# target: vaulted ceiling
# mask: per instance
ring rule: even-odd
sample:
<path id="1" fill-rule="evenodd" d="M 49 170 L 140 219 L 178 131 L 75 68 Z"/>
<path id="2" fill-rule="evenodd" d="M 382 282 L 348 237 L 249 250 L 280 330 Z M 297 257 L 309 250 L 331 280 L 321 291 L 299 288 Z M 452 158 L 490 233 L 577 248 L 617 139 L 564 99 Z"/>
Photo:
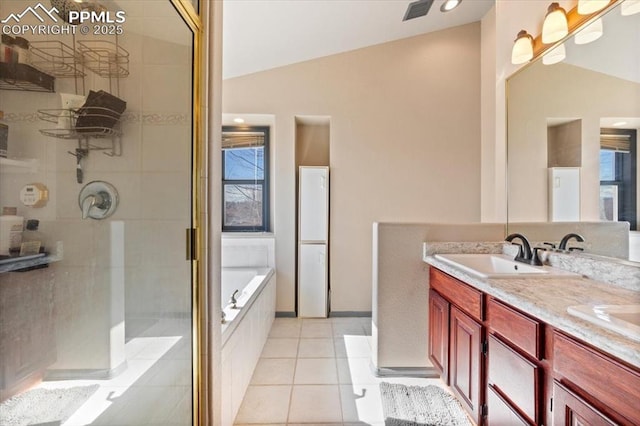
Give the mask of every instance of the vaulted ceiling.
<path id="1" fill-rule="evenodd" d="M 224 0 L 223 12 L 223 78 L 230 78 L 395 40 L 478 21 L 488 12 L 496 0 L 464 0 L 455 10 L 445 13 L 439 11 L 444 0 L 434 0 L 428 15 L 403 22 L 402 20 L 411 1 L 407 0 Z"/>

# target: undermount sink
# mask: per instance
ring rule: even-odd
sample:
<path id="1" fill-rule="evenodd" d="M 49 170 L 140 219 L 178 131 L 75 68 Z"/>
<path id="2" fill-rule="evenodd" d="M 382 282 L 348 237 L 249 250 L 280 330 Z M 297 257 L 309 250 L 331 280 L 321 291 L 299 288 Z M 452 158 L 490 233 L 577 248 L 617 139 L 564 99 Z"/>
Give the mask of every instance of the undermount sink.
<path id="1" fill-rule="evenodd" d="M 510 256 L 499 254 L 436 254 L 435 258 L 450 265 L 482 278 L 504 278 L 543 277 L 578 276 L 576 274 L 559 269 L 546 266 L 536 266 L 514 261 Z"/>
<path id="2" fill-rule="evenodd" d="M 633 304 L 631 305 L 583 305 L 569 306 L 567 310 L 569 314 L 576 316 L 587 321 L 623 335 L 636 341 L 640 341 L 640 304 Z"/>

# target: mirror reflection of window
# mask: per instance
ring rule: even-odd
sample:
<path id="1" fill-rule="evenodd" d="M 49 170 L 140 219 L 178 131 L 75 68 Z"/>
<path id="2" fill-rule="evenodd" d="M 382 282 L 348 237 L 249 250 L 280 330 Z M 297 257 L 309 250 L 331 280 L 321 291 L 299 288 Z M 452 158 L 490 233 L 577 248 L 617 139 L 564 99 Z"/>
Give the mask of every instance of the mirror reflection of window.
<path id="1" fill-rule="evenodd" d="M 600 142 L 600 219 L 608 221 L 629 221 L 631 230 L 637 229 L 637 194 L 636 190 L 637 170 L 636 130 L 630 129 L 601 129 Z"/>

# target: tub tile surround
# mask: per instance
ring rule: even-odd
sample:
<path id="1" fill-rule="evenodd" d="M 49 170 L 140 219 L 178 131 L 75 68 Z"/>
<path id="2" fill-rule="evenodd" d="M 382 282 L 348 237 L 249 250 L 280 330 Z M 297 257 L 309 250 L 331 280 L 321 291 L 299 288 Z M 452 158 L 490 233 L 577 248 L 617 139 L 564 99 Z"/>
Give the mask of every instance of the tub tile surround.
<path id="1" fill-rule="evenodd" d="M 374 375 L 371 366 L 371 318 L 352 318 L 317 319 L 276 318 L 235 421 L 235 425 L 248 424 L 294 425 L 299 424 L 336 424 L 340 425 L 357 424 L 384 425 L 384 420 L 378 383 L 383 381 L 424 386 L 431 384 L 446 387 L 439 379 L 415 378 L 381 378 Z M 265 383 L 265 369 L 269 366 L 276 371 L 268 373 L 272 378 L 270 383 Z M 295 366 L 293 373 L 290 369 L 292 362 Z"/>
<path id="2" fill-rule="evenodd" d="M 439 248 L 439 243 L 425 243 L 423 252 L 425 262 L 473 286 L 478 289 L 538 318 L 556 328 L 589 343 L 614 356 L 635 366 L 640 367 L 640 344 L 629 339 L 571 315 L 567 311 L 568 307 L 574 305 L 616 304 L 625 305 L 640 299 L 639 290 L 616 285 L 587 277 L 555 278 L 482 279 L 466 273 L 435 258 L 432 254 L 443 253 L 439 250 L 453 250 L 456 244 L 459 253 L 473 253 L 473 247 L 464 243 L 448 243 Z M 593 270 L 607 270 L 610 260 L 603 265 L 598 264 L 604 260 L 584 257 L 586 266 L 582 269 L 573 264 L 574 271 L 584 275 Z M 557 263 L 550 266 L 559 266 L 579 256 L 551 253 L 548 259 Z M 628 265 L 631 274 L 636 273 L 639 268 Z M 626 270 L 621 272 L 624 279 Z"/>
<path id="3" fill-rule="evenodd" d="M 236 268 L 247 267 L 251 268 L 255 267 L 260 268 L 267 267 L 275 269 L 275 238 L 273 234 L 267 233 L 224 233 L 222 236 L 222 257 L 221 266 L 224 268 Z"/>

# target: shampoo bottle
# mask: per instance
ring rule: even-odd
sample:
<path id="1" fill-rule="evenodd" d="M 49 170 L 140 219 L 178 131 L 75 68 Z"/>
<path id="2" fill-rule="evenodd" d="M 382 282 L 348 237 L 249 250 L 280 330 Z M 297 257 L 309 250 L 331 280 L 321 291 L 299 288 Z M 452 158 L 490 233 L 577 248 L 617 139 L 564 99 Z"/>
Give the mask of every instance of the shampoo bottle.
<path id="1" fill-rule="evenodd" d="M 0 216 L 0 255 L 9 255 L 13 252 L 19 252 L 22 241 L 22 233 L 24 225 L 24 218 L 20 216 L 17 216 L 17 208 L 13 207 L 5 207 L 2 212 L 2 216 Z"/>

